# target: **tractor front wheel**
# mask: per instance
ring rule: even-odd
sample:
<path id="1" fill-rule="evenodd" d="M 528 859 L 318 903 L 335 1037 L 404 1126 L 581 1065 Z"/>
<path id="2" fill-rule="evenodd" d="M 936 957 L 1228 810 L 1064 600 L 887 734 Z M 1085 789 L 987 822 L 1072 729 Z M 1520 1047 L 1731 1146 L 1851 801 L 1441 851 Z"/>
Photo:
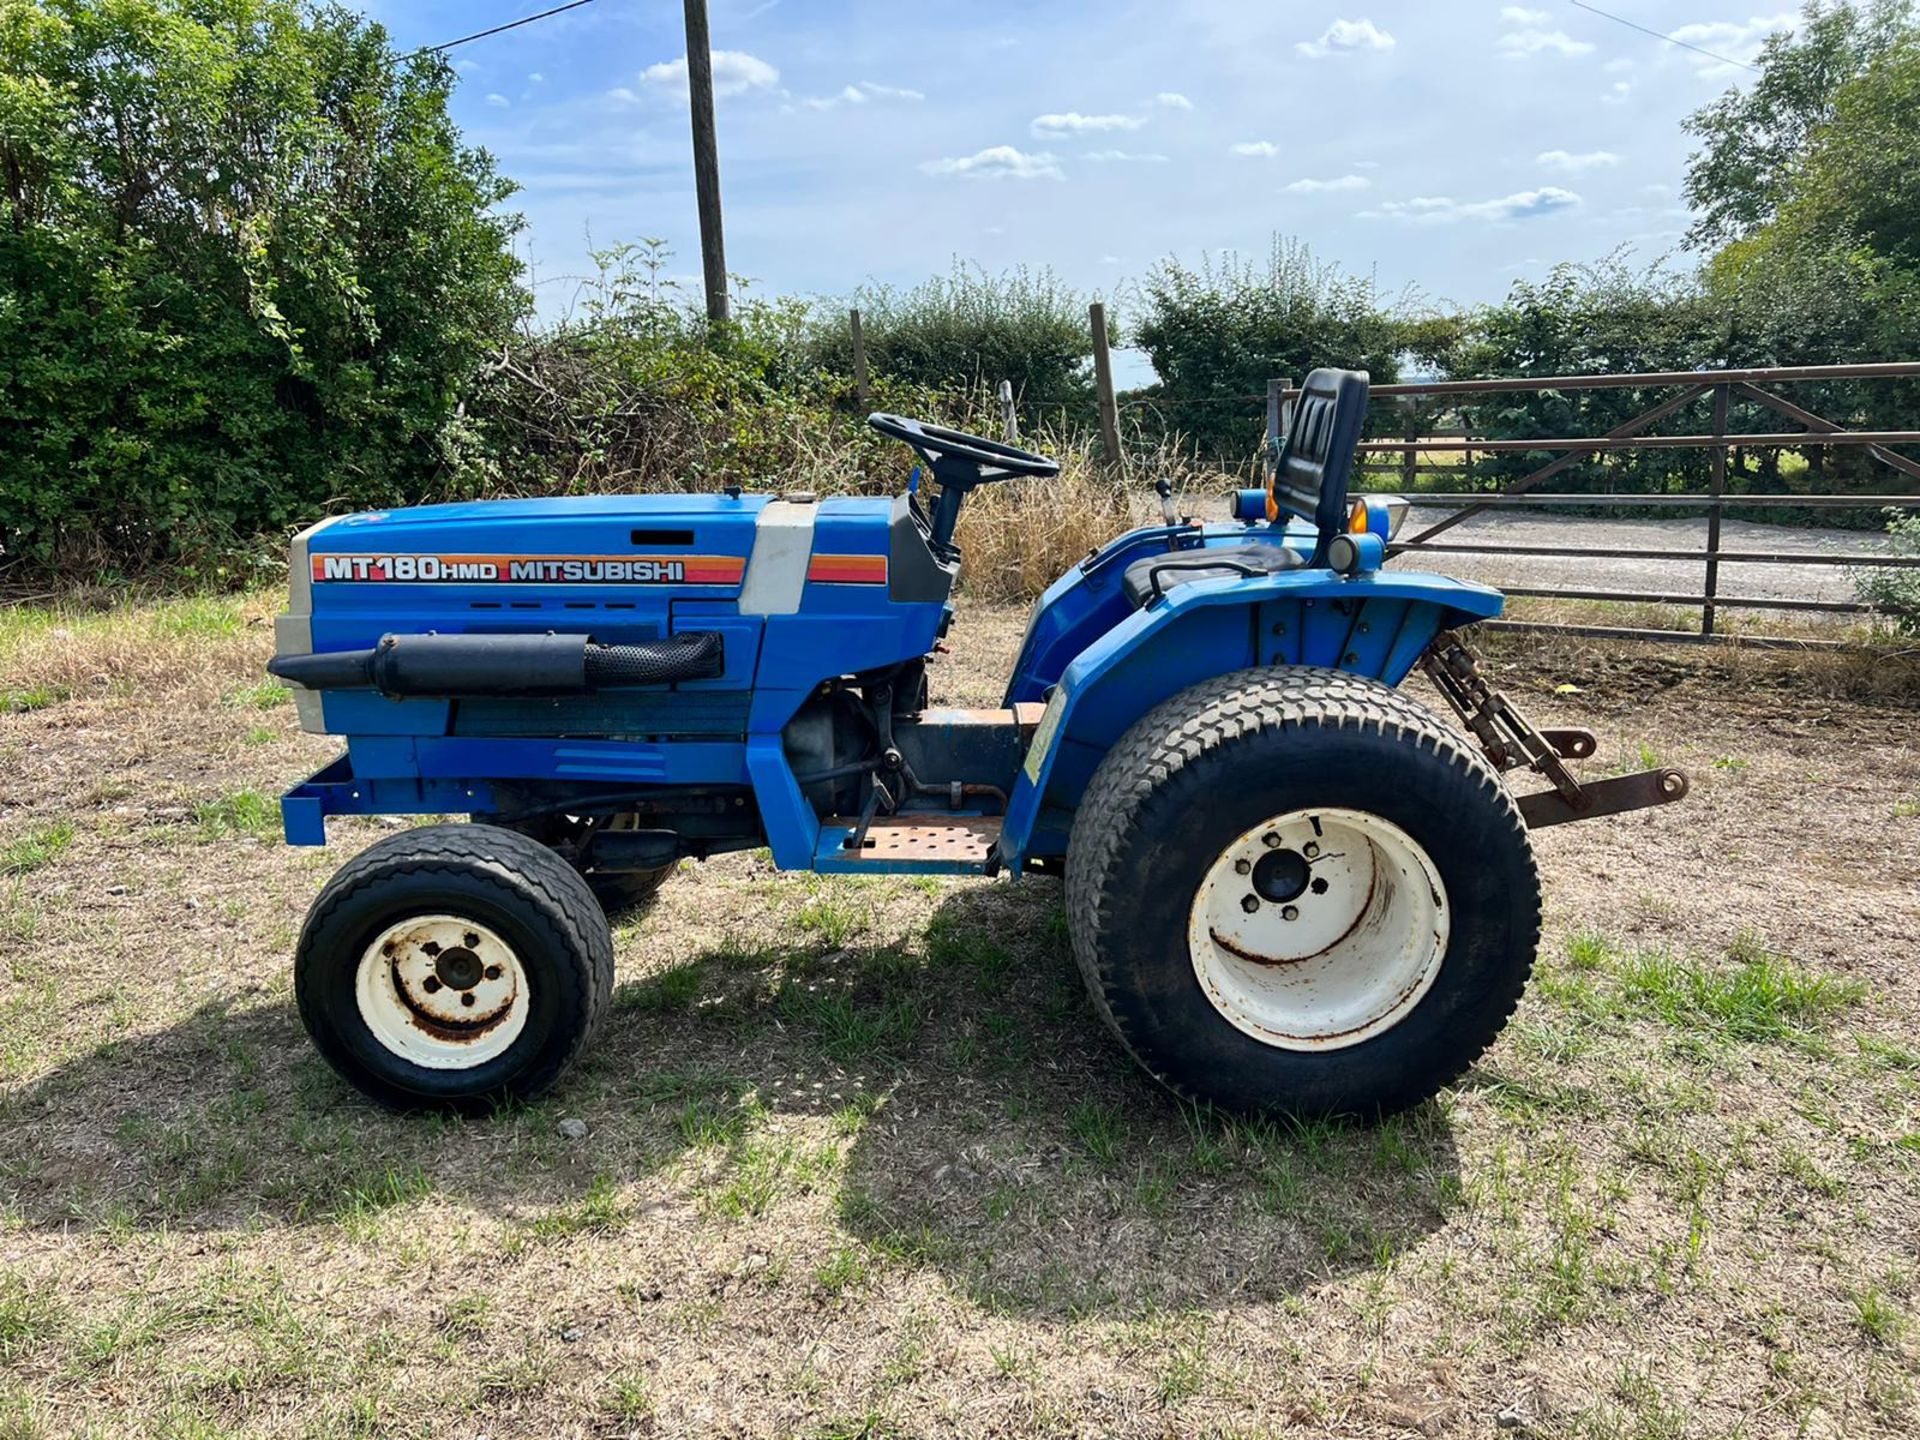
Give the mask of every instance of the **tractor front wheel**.
<path id="1" fill-rule="evenodd" d="M 1232 674 L 1197 685 L 1148 712 L 1107 754 L 1084 795 L 1067 851 L 1067 899 L 1074 950 L 1098 1009 L 1126 1047 L 1156 1077 L 1179 1093 L 1240 1109 L 1375 1116 L 1417 1103 L 1463 1072 L 1497 1035 L 1522 994 L 1538 943 L 1541 891 L 1526 828 L 1511 797 L 1485 758 L 1423 708 L 1384 685 L 1337 672 L 1305 668 Z"/>
<path id="2" fill-rule="evenodd" d="M 301 1019 L 322 1055 L 342 1077 L 376 1100 L 397 1108 L 481 1103 L 543 1094 L 581 1053 L 611 999 L 615 963 L 608 923 L 582 876 L 550 849 L 525 835 L 486 825 L 436 825 L 388 836 L 354 858 L 329 880 L 309 912 L 296 952 L 295 989 Z"/>

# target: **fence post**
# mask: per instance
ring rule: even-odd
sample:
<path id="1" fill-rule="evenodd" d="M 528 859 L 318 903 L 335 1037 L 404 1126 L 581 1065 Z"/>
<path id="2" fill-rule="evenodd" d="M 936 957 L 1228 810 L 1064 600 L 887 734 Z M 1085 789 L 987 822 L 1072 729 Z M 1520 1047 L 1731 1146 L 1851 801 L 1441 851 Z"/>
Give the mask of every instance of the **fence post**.
<path id="1" fill-rule="evenodd" d="M 1278 442 L 1282 442 L 1290 429 L 1292 405 L 1286 398 L 1286 394 L 1292 387 L 1291 378 L 1271 378 L 1268 383 L 1266 437 L 1270 445 L 1269 463 L 1277 454 Z"/>
<path id="2" fill-rule="evenodd" d="M 1710 473 L 1710 493 L 1712 500 L 1708 513 L 1701 635 L 1712 636 L 1715 630 L 1717 583 L 1727 461 L 1726 437 L 1729 405 L 1729 386 L 1724 382 L 1715 386 L 1712 413 L 1712 434 L 1716 442 L 1711 452 Z"/>
<path id="3" fill-rule="evenodd" d="M 1098 401 L 1099 419 L 1103 451 L 1108 464 L 1116 466 L 1121 462 L 1117 409 L 1112 377 L 1104 303 L 1096 301 L 1089 306 L 1089 314 Z"/>
<path id="4" fill-rule="evenodd" d="M 859 408 L 865 409 L 869 398 L 869 377 L 867 359 L 859 310 L 853 307 L 850 311 L 850 330 L 856 400 Z"/>
<path id="5" fill-rule="evenodd" d="M 1416 486 L 1417 466 L 1417 453 L 1410 448 L 1403 457 L 1402 474 L 1402 486 L 1410 494 Z M 1417 405 L 1410 403 L 1405 426 L 1405 437 L 1410 446 L 1419 439 L 1419 417 Z"/>
<path id="6" fill-rule="evenodd" d="M 1003 438 L 1007 444 L 1016 444 L 1020 439 L 1012 383 L 1004 378 L 997 387 L 997 397 L 1001 411 L 1003 427 Z"/>

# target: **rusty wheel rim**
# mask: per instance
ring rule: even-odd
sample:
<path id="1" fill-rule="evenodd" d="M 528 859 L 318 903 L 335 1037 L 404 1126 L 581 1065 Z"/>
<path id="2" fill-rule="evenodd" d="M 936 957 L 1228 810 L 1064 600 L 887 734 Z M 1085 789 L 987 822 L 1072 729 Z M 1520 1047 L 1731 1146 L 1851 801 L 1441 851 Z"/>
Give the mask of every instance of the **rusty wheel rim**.
<path id="1" fill-rule="evenodd" d="M 1394 1027 L 1419 1004 L 1440 973 L 1451 927 L 1445 887 L 1428 853 L 1402 829 L 1377 814 L 1334 808 L 1288 812 L 1247 830 L 1221 851 L 1201 882 L 1191 907 L 1188 940 L 1195 975 L 1214 1008 L 1238 1029 L 1265 1044 L 1287 1050 L 1324 1051 L 1360 1044 Z"/>
<path id="2" fill-rule="evenodd" d="M 407 918 L 388 927 L 364 950 L 356 972 L 356 999 L 360 1015 L 375 1040 L 399 1058 L 429 1069 L 466 1069 L 484 1065 L 507 1051 L 525 1028 L 529 1003 L 527 976 L 513 949 L 494 930 L 467 917 L 437 914 Z"/>

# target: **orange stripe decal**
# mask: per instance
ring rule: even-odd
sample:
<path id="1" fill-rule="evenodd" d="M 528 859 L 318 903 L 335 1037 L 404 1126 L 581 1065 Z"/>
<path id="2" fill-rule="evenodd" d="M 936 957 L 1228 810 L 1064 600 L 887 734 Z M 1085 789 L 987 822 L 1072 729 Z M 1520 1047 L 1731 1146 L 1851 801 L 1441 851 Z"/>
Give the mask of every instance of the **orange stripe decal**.
<path id="1" fill-rule="evenodd" d="M 815 583 L 860 584 L 884 584 L 887 580 L 887 557 L 883 555 L 839 555 L 815 554 L 810 561 L 806 579 Z"/>

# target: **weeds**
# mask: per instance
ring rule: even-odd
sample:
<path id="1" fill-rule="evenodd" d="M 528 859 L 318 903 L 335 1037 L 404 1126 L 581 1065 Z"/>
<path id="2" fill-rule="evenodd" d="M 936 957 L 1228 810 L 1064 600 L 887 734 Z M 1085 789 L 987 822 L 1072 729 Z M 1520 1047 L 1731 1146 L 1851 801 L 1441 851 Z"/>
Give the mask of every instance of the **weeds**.
<path id="1" fill-rule="evenodd" d="M 244 836 L 267 840 L 279 838 L 281 826 L 278 804 L 271 796 L 260 790 L 248 788 L 196 805 L 193 815 L 202 839 L 208 841 Z"/>
<path id="2" fill-rule="evenodd" d="M 75 828 L 70 822 L 60 821 L 32 829 L 0 847 L 0 876 L 22 876 L 50 864 L 69 848 L 75 836 Z"/>
<path id="3" fill-rule="evenodd" d="M 1808 972 L 1749 936 L 1742 936 L 1729 950 L 1734 968 L 1710 967 L 1662 950 L 1644 951 L 1623 962 L 1618 973 L 1625 1000 L 1679 1028 L 1705 1028 L 1738 1041 L 1780 1041 L 1812 1028 L 1859 1001 L 1866 992 L 1863 983 Z"/>

